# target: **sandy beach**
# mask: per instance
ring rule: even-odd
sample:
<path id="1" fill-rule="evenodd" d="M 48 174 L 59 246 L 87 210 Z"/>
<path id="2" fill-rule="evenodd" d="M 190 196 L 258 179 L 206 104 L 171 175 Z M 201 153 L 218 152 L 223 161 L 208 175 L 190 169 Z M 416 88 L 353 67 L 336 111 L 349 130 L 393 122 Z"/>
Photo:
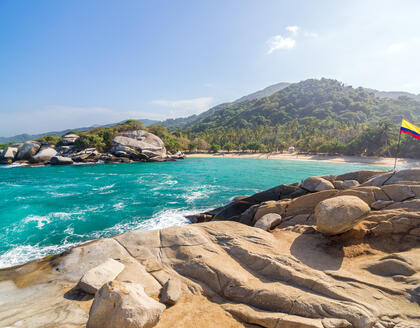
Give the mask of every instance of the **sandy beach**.
<path id="1" fill-rule="evenodd" d="M 395 159 L 386 157 L 372 157 L 350 156 L 339 155 L 335 156 L 325 155 L 310 155 L 279 153 L 242 153 L 232 152 L 230 153 L 219 153 L 215 154 L 205 153 L 198 153 L 186 154 L 187 158 L 221 157 L 238 158 L 250 158 L 267 159 L 290 160 L 305 160 L 322 161 L 337 162 L 358 163 L 382 166 L 388 166 L 393 168 Z M 412 167 L 420 167 L 420 159 L 415 159 L 399 158 L 397 162 L 397 169 Z"/>

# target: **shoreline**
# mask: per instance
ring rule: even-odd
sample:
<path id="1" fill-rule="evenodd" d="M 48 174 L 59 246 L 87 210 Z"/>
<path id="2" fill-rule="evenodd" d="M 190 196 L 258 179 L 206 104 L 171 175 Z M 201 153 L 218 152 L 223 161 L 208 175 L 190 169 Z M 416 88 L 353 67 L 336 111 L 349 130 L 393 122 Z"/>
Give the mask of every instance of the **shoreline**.
<path id="1" fill-rule="evenodd" d="M 226 153 L 222 154 L 200 153 L 193 153 L 191 154 L 185 154 L 187 158 L 246 158 L 265 159 L 311 161 L 342 162 L 343 163 L 368 164 L 382 166 L 388 166 L 393 167 L 395 159 L 387 157 L 372 157 L 350 156 L 339 155 L 335 156 L 331 155 L 308 155 L 302 154 L 268 153 Z M 397 162 L 397 169 L 405 168 L 409 167 L 420 166 L 420 159 L 399 158 Z"/>

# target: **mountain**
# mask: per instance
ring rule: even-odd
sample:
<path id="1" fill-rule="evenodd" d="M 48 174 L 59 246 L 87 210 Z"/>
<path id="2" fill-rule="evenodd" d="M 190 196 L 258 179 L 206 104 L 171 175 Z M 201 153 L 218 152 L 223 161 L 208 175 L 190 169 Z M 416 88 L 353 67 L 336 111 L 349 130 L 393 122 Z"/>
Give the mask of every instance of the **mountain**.
<path id="1" fill-rule="evenodd" d="M 309 79 L 301 82 L 292 84 L 264 98 L 256 98 L 239 102 L 229 103 L 217 106 L 195 117 L 193 121 L 188 123 L 184 127 L 189 131 L 198 132 L 210 129 L 229 128 L 255 128 L 259 126 L 272 126 L 298 120 L 312 119 L 325 120 L 331 120 L 348 124 L 361 124 L 377 122 L 381 120 L 389 120 L 395 123 L 400 122 L 402 117 L 414 121 L 420 118 L 420 103 L 409 97 L 402 97 L 397 99 L 379 98 L 374 93 L 362 88 L 353 88 L 333 79 Z"/>
<path id="2" fill-rule="evenodd" d="M 245 101 L 263 98 L 271 95 L 291 85 L 291 83 L 283 82 L 281 82 L 267 87 L 263 89 L 240 98 L 234 101 L 233 103 L 237 103 Z"/>
<path id="3" fill-rule="evenodd" d="M 364 89 L 368 91 L 374 93 L 376 97 L 381 98 L 397 99 L 400 97 L 406 97 L 411 98 L 417 101 L 420 101 L 420 94 L 416 95 L 412 93 L 400 91 L 381 91 L 373 89 L 367 88 Z"/>
<path id="4" fill-rule="evenodd" d="M 163 126 L 172 130 L 182 129 L 188 126 L 204 119 L 212 114 L 217 111 L 225 108 L 231 104 L 238 103 L 250 100 L 258 99 L 269 96 L 276 92 L 281 90 L 290 85 L 290 83 L 284 82 L 279 83 L 275 84 L 258 91 L 242 97 L 232 102 L 228 103 L 223 103 L 213 107 L 206 111 L 200 114 L 196 115 L 192 115 L 188 117 L 184 118 L 168 119 L 164 121 L 157 123 Z"/>
<path id="5" fill-rule="evenodd" d="M 113 126 L 119 123 L 111 123 L 113 124 L 101 125 L 95 125 L 87 127 L 68 129 L 60 131 L 52 131 L 39 134 L 29 135 L 31 134 L 21 134 L 10 137 L 0 137 L 0 144 L 8 143 L 13 142 L 24 142 L 29 140 L 33 140 L 49 135 L 54 135 L 61 136 L 66 134 L 72 131 L 82 131 L 89 130 L 93 128 L 102 126 L 106 127 Z M 157 120 L 142 119 L 138 121 L 142 121 L 145 126 L 149 126 L 157 123 Z"/>

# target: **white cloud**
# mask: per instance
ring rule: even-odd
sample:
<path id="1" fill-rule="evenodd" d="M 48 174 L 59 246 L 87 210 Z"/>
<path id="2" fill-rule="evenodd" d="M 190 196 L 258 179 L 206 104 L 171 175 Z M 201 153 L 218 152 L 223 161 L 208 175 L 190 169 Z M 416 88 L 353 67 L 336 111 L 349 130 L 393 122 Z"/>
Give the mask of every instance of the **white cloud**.
<path id="1" fill-rule="evenodd" d="M 0 112 L 0 126 L 1 136 L 10 136 L 22 133 L 36 134 L 51 131 L 59 131 L 69 129 L 92 126 L 97 124 L 100 125 L 114 123 L 129 119 L 156 119 L 158 120 L 166 118 L 166 115 L 161 115 L 151 112 L 146 112 L 134 110 L 130 111 L 119 111 L 111 108 L 95 107 L 77 107 L 55 106 L 39 110 L 28 112 Z"/>
<path id="2" fill-rule="evenodd" d="M 299 26 L 294 25 L 292 26 L 288 26 L 287 25 L 286 30 L 292 33 L 294 34 L 292 35 L 296 35 L 300 28 Z"/>
<path id="3" fill-rule="evenodd" d="M 270 54 L 275 51 L 281 49 L 291 49 L 295 47 L 296 43 L 297 42 L 293 39 L 288 37 L 284 37 L 280 35 L 278 35 L 271 37 L 267 42 L 267 43 L 269 47 L 267 54 Z"/>
<path id="4" fill-rule="evenodd" d="M 393 54 L 399 53 L 403 50 L 404 46 L 404 44 L 402 43 L 393 43 L 388 46 L 386 52 L 387 50 L 387 53 L 392 55 Z"/>
<path id="5" fill-rule="evenodd" d="M 182 116 L 196 114 L 200 113 L 210 108 L 210 106 L 214 103 L 214 99 L 211 97 L 202 97 L 198 98 L 179 100 L 167 100 L 163 99 L 155 100 L 150 101 L 150 104 L 169 108 L 173 109 L 168 114 L 173 117 L 176 116 Z"/>

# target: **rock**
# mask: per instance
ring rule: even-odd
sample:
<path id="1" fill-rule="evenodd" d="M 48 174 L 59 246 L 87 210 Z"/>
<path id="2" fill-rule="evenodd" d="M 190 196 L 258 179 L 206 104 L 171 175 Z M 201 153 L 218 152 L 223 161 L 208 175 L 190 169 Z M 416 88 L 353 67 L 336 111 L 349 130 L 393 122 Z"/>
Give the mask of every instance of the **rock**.
<path id="1" fill-rule="evenodd" d="M 381 188 L 385 192 L 388 197 L 394 201 L 399 202 L 406 200 L 410 198 L 414 198 L 416 195 L 408 186 L 404 185 L 393 184 L 391 185 L 386 185 Z"/>
<path id="2" fill-rule="evenodd" d="M 55 156 L 51 158 L 50 163 L 52 165 L 69 165 L 73 164 L 73 160 L 69 157 L 57 156 Z"/>
<path id="3" fill-rule="evenodd" d="M 414 168 L 412 169 L 407 169 L 393 172 L 389 172 L 381 175 L 376 176 L 365 182 L 364 185 L 370 185 L 377 186 L 397 184 L 409 181 L 414 184 L 420 182 L 420 168 Z"/>
<path id="4" fill-rule="evenodd" d="M 30 158 L 30 162 L 35 163 L 46 163 L 50 161 L 52 157 L 53 157 L 57 155 L 57 151 L 54 148 L 48 147 L 44 148 L 41 148 L 39 152 L 35 155 Z"/>
<path id="5" fill-rule="evenodd" d="M 409 321 L 402 321 L 393 327 L 396 328 L 420 328 L 420 324 L 419 322 Z"/>
<path id="6" fill-rule="evenodd" d="M 302 188 L 310 192 L 314 192 L 319 191 L 334 189 L 334 185 L 329 181 L 321 177 L 309 177 L 302 182 L 301 187 Z"/>
<path id="7" fill-rule="evenodd" d="M 102 286 L 97 293 L 89 313 L 89 319 L 87 323 L 87 328 L 114 328 L 118 327 L 125 328 L 150 328 L 157 324 L 165 308 L 165 306 L 148 296 L 141 285 L 135 283 L 112 281 Z"/>
<path id="8" fill-rule="evenodd" d="M 177 302 L 180 297 L 181 293 L 181 282 L 179 279 L 175 278 L 170 278 L 165 284 L 162 289 L 160 297 L 160 301 L 165 304 L 169 305 L 173 305 Z"/>
<path id="9" fill-rule="evenodd" d="M 367 181 L 373 177 L 380 175 L 382 175 L 386 172 L 383 171 L 373 170 L 360 170 L 362 171 L 351 172 L 347 173 L 337 176 L 336 180 L 342 180 L 340 181 L 349 180 L 355 180 L 359 182 L 361 184 Z"/>
<path id="10" fill-rule="evenodd" d="M 336 180 L 332 182 L 335 189 L 341 190 L 345 188 L 343 186 L 344 182 L 340 180 Z"/>
<path id="11" fill-rule="evenodd" d="M 394 203 L 395 202 L 391 201 L 377 200 L 370 205 L 372 209 L 378 210 L 382 209 Z"/>
<path id="12" fill-rule="evenodd" d="M 125 266 L 121 263 L 110 258 L 98 266 L 91 269 L 83 275 L 78 284 L 79 288 L 87 293 L 91 294 L 95 294 L 99 288 L 100 288 L 106 283 L 114 279 L 121 273 Z"/>
<path id="13" fill-rule="evenodd" d="M 392 276 L 399 275 L 410 276 L 417 272 L 408 264 L 404 262 L 397 259 L 385 259 L 385 260 L 375 263 L 368 265 L 365 269 L 372 273 L 383 276 Z"/>
<path id="14" fill-rule="evenodd" d="M 16 160 L 29 160 L 37 153 L 41 146 L 40 143 L 33 141 L 28 141 L 19 147 L 18 152 L 16 156 Z"/>
<path id="15" fill-rule="evenodd" d="M 339 196 L 332 198 L 321 201 L 316 207 L 314 214 L 318 231 L 324 234 L 331 235 L 339 234 L 350 230 L 369 213 L 370 209 L 369 205 L 367 204 L 359 198 L 354 196 Z"/>
<path id="16" fill-rule="evenodd" d="M 262 229 L 266 231 L 267 231 L 273 228 L 281 223 L 281 221 L 282 217 L 278 214 L 274 213 L 268 213 L 270 214 L 266 214 L 259 219 L 255 224 L 254 227 Z"/>
<path id="17" fill-rule="evenodd" d="M 9 164 L 14 161 L 16 156 L 18 152 L 18 147 L 9 146 L 5 148 L 0 156 L 0 162 L 4 164 Z"/>
<path id="18" fill-rule="evenodd" d="M 322 191 L 305 195 L 292 200 L 286 207 L 286 211 L 283 216 L 294 216 L 300 214 L 304 214 L 313 212 L 317 204 L 322 201 L 326 199 L 331 197 L 336 196 L 339 191 L 335 189 L 331 190 Z"/>
<path id="19" fill-rule="evenodd" d="M 64 136 L 63 136 L 61 141 L 63 145 L 73 145 L 75 142 L 79 137 L 78 135 L 74 134 L 68 134 Z"/>
<path id="20" fill-rule="evenodd" d="M 343 189 L 353 188 L 358 186 L 361 184 L 356 180 L 344 180 L 343 183 Z"/>
<path id="21" fill-rule="evenodd" d="M 121 133 L 113 139 L 114 146 L 126 146 L 139 151 L 143 153 L 146 152 L 155 156 L 166 157 L 166 150 L 165 146 L 163 142 L 160 138 L 153 134 L 143 130 L 135 130 Z"/>

